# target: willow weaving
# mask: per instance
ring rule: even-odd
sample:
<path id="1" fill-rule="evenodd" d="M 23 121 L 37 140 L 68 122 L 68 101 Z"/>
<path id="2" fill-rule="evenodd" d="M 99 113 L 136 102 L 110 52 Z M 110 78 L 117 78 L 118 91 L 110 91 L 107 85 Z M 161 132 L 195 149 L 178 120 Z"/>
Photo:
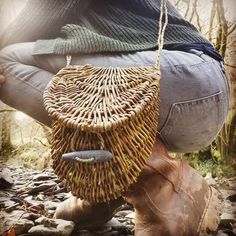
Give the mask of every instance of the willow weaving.
<path id="1" fill-rule="evenodd" d="M 158 42 L 159 48 L 156 65 L 143 67 L 119 68 L 109 67 L 107 68 L 88 65 L 81 66 L 77 65 L 72 66 L 68 65 L 57 73 L 47 87 L 44 94 L 44 102 L 47 110 L 52 119 L 52 150 L 51 154 L 53 161 L 53 167 L 56 173 L 73 195 L 91 202 L 103 202 L 118 198 L 127 190 L 129 186 L 135 182 L 151 153 L 156 137 L 158 122 L 160 75 L 160 52 L 163 46 L 165 28 L 167 24 L 167 10 L 165 1 L 161 0 L 161 14 L 159 24 L 159 33 Z M 62 154 L 78 151 L 86 151 L 103 150 L 108 151 L 112 154 L 112 159 L 106 161 L 94 162 L 92 157 L 91 163 L 89 159 L 83 160 L 79 157 L 74 158 L 77 161 L 65 161 Z M 163 9 L 165 10 L 165 23 L 162 22 L 164 16 Z"/>
<path id="2" fill-rule="evenodd" d="M 156 137 L 158 113 L 159 82 L 160 76 L 156 67 L 118 68 L 99 68 L 86 65 L 84 66 L 68 66 L 61 70 L 53 79 L 45 92 L 44 97 L 46 108 L 52 118 L 53 135 L 52 142 L 52 150 L 53 166 L 55 172 L 66 185 L 69 190 L 80 198 L 95 202 L 109 201 L 120 196 L 122 192 L 126 190 L 130 184 L 134 183 L 151 152 Z M 62 160 L 62 154 L 77 150 L 98 150 L 96 149 L 109 150 L 113 155 L 113 159 L 106 162 L 92 164 L 78 162 L 69 163 Z"/>

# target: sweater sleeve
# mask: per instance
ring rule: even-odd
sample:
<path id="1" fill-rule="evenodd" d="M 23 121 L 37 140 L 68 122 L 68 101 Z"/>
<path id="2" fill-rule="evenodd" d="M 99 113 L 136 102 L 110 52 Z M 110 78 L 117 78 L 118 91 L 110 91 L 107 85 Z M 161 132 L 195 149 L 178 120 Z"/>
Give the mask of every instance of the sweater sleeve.
<path id="1" fill-rule="evenodd" d="M 24 42 L 35 41 L 39 39 L 47 39 L 57 37 L 62 26 L 63 26 L 71 21 L 71 17 L 74 16 L 76 9 L 78 9 L 78 4 L 79 0 L 75 1 L 55 0 L 28 0 L 26 5 L 16 18 L 7 28 L 0 36 L 0 48 L 1 48 L 14 43 Z"/>

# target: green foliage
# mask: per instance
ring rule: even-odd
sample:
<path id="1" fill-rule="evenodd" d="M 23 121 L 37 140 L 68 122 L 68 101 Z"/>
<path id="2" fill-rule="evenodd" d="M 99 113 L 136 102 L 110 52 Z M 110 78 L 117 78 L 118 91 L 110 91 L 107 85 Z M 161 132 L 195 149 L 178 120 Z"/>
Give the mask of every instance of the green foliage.
<path id="1" fill-rule="evenodd" d="M 49 160 L 50 154 L 50 149 L 46 146 L 41 145 L 40 143 L 34 142 L 30 142 L 28 143 L 14 148 L 8 149 L 4 149 L 4 152 L 0 154 L 9 165 L 17 165 L 22 166 L 26 168 L 30 168 L 41 169 L 45 168 L 49 166 L 50 158 Z"/>
<path id="2" fill-rule="evenodd" d="M 215 144 L 211 145 L 213 146 L 204 149 L 198 152 L 191 153 L 185 154 L 181 157 L 184 159 L 194 168 L 198 170 L 198 171 L 202 176 L 206 176 L 206 174 L 210 172 L 210 174 L 211 172 L 213 177 L 228 177 L 226 178 L 232 177 L 236 175 L 236 164 L 233 159 L 231 161 L 227 160 L 227 161 L 223 158 L 222 157 L 220 153 L 216 148 Z"/>

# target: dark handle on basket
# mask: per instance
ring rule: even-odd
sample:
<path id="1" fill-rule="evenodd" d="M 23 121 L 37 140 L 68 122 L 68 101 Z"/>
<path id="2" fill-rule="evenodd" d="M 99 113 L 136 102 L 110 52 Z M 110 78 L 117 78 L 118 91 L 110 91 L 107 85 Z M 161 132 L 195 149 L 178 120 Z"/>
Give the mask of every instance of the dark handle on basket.
<path id="1" fill-rule="evenodd" d="M 63 154 L 61 158 L 65 161 L 69 161 L 87 163 L 95 163 L 104 162 L 112 159 L 112 153 L 108 151 L 102 150 L 90 150 L 86 151 L 77 151 Z"/>

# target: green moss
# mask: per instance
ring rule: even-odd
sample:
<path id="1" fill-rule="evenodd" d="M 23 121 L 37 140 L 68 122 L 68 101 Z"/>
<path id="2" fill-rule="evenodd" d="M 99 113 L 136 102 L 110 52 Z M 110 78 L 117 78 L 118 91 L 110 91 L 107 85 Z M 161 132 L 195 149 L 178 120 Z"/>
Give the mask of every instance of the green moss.
<path id="1" fill-rule="evenodd" d="M 236 176 L 236 163 L 232 162 L 235 160 L 228 161 L 224 160 L 221 156 L 219 151 L 218 151 L 213 147 L 209 148 L 207 148 L 202 150 L 198 152 L 190 153 L 182 155 L 181 159 L 182 158 L 185 159 L 193 168 L 197 169 L 199 173 L 203 176 L 210 172 L 210 174 L 211 172 L 213 177 L 227 177 L 227 178 L 231 177 Z"/>
<path id="2" fill-rule="evenodd" d="M 49 147 L 41 145 L 41 144 L 34 142 L 30 143 L 28 143 L 14 148 L 8 149 L 4 148 L 4 151 L 2 152 L 2 156 L 7 163 L 11 165 L 15 165 L 24 166 L 25 168 L 29 168 L 42 169 L 48 166 L 50 161 L 50 151 Z"/>

